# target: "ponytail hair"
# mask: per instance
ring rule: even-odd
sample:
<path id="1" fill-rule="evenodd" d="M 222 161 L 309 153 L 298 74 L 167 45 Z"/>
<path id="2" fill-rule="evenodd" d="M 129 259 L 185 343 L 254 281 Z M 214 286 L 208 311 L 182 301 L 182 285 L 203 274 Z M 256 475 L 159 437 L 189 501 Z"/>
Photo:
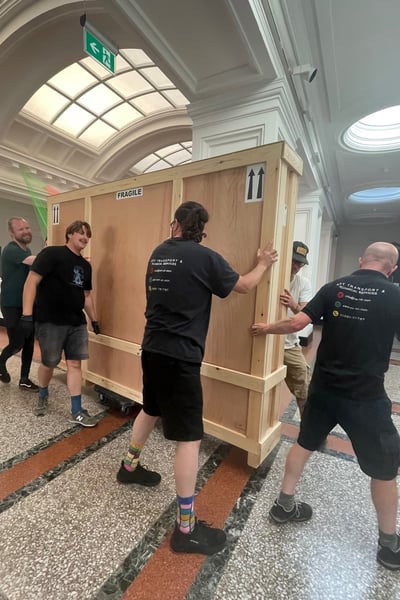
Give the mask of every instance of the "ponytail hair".
<path id="1" fill-rule="evenodd" d="M 192 240 L 199 243 L 207 236 L 203 232 L 205 224 L 208 222 L 209 216 L 207 210 L 199 203 L 192 201 L 188 201 L 179 206 L 176 211 L 174 217 L 180 224 L 182 232 L 182 238 L 188 240 Z"/>

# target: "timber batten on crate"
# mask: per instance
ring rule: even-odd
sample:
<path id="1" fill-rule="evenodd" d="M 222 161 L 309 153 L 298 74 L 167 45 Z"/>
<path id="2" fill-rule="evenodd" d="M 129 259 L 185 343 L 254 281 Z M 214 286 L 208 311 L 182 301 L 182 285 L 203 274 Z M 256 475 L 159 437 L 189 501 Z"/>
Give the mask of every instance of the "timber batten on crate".
<path id="1" fill-rule="evenodd" d="M 214 297 L 204 359 L 201 372 L 204 396 L 204 422 L 206 432 L 246 450 L 250 466 L 258 466 L 279 440 L 280 424 L 278 420 L 280 387 L 285 375 L 283 363 L 283 338 L 276 336 L 252 338 L 249 328 L 254 321 L 272 321 L 285 315 L 279 303 L 279 292 L 289 284 L 297 184 L 302 167 L 301 159 L 283 141 L 272 144 L 216 157 L 173 168 L 48 197 L 49 244 L 63 244 L 65 228 L 75 219 L 84 219 L 91 224 L 93 235 L 86 253 L 93 267 L 93 292 L 102 333 L 97 336 L 90 334 L 90 357 L 86 364 L 84 375 L 86 380 L 137 402 L 141 402 L 141 380 L 140 349 L 145 323 L 145 274 L 148 260 L 153 249 L 169 236 L 169 224 L 177 207 L 184 201 L 193 200 L 203 204 L 211 216 L 206 226 L 207 238 L 202 242 L 223 255 L 236 271 L 243 274 L 254 266 L 257 249 L 272 239 L 279 252 L 279 260 L 254 291 L 246 295 L 232 293 L 224 300 Z"/>

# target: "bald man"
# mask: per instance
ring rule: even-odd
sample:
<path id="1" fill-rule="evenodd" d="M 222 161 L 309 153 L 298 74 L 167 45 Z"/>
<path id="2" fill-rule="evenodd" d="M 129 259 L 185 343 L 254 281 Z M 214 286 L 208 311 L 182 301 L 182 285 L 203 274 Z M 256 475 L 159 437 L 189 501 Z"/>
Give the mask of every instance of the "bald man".
<path id="1" fill-rule="evenodd" d="M 323 317 L 323 331 L 298 438 L 288 454 L 280 493 L 269 513 L 271 520 L 279 524 L 309 520 L 312 515 L 311 505 L 294 500 L 296 485 L 312 452 L 317 449 L 332 429 L 338 424 L 345 430 L 352 443 L 360 467 L 371 479 L 371 493 L 378 520 L 379 532 L 377 561 L 390 570 L 400 570 L 400 538 L 396 532 L 398 497 L 396 478 L 400 462 L 400 439 L 391 417 L 391 402 L 384 389 L 384 375 L 388 368 L 394 335 L 400 333 L 400 288 L 387 280 L 397 268 L 398 250 L 390 243 L 378 242 L 368 246 L 359 261 L 359 270 L 325 285 L 301 311 L 292 317 L 271 324 L 255 323 L 252 327 L 253 335 L 279 334 L 283 335 L 301 330 L 310 323 L 319 323 Z"/>

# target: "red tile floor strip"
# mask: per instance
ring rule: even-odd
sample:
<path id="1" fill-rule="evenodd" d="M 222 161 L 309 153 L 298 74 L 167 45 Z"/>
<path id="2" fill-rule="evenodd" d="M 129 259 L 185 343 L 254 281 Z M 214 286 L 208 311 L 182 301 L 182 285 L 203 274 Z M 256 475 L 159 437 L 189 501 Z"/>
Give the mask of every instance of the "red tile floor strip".
<path id="1" fill-rule="evenodd" d="M 122 597 L 122 600 L 176 600 L 183 599 L 186 595 L 206 557 L 199 555 L 176 554 L 170 549 L 168 537 L 148 562 Z M 213 524 L 217 527 L 223 527 L 224 522 L 232 510 L 245 485 L 253 471 L 246 463 L 247 453 L 237 448 L 233 447 L 214 474 L 207 482 L 195 499 L 195 510 L 199 518 Z M 162 581 L 162 587 L 154 583 Z"/>

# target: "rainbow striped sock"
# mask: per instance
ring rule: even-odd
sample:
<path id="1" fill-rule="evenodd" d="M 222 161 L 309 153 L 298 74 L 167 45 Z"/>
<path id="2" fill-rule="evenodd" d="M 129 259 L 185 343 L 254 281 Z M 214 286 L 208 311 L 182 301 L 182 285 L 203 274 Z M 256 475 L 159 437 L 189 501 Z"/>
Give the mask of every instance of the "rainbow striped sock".
<path id="1" fill-rule="evenodd" d="M 177 496 L 177 523 L 179 527 L 180 531 L 187 534 L 192 532 L 194 528 L 195 524 L 194 503 L 194 495 L 190 497 L 184 498 Z"/>
<path id="2" fill-rule="evenodd" d="M 139 461 L 139 459 L 143 445 L 144 444 L 139 444 L 135 442 L 131 442 L 126 456 L 123 461 L 124 467 L 129 471 L 134 471 Z"/>

